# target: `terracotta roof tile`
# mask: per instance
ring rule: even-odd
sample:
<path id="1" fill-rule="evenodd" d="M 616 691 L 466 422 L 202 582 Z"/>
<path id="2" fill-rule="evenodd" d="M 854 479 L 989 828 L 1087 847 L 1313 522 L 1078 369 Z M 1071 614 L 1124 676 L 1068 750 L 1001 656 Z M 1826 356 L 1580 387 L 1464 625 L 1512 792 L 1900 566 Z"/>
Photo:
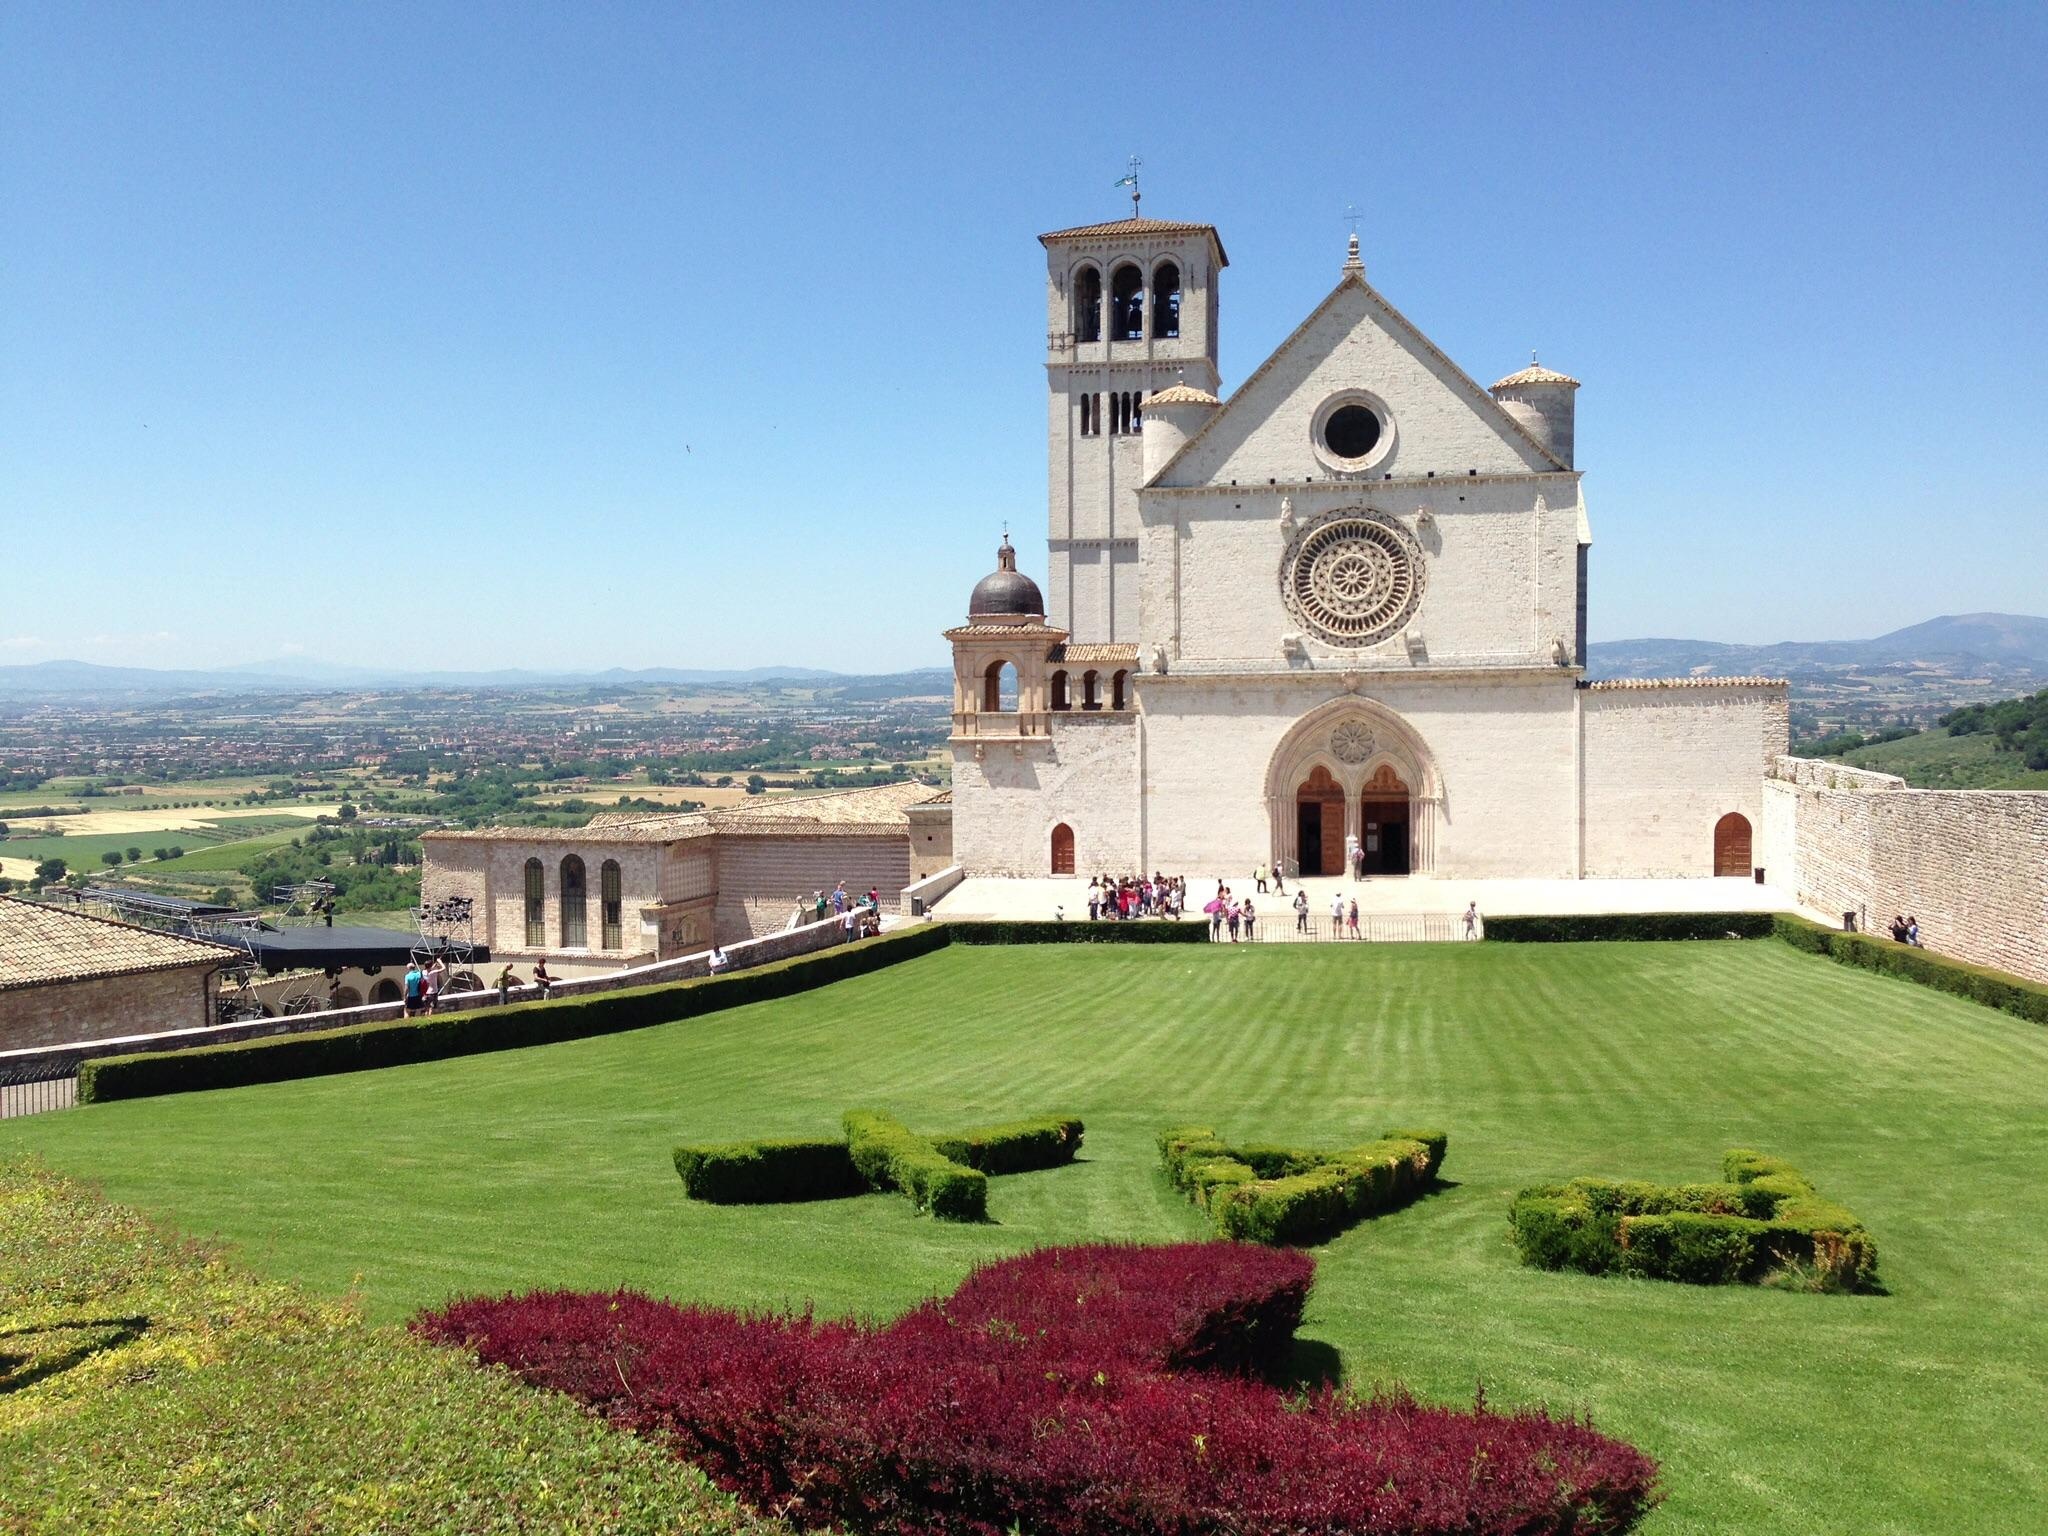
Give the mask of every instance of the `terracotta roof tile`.
<path id="1" fill-rule="evenodd" d="M 1049 659 L 1056 661 L 1077 662 L 1122 662 L 1135 663 L 1137 659 L 1137 646 L 1130 643 L 1069 643 L 1054 648 Z"/>
<path id="2" fill-rule="evenodd" d="M 1504 377 L 1490 386 L 1491 390 L 1537 384 L 1563 385 L 1573 388 L 1580 387 L 1580 381 L 1561 373 L 1532 362 L 1530 366 Z"/>
<path id="3" fill-rule="evenodd" d="M 1587 686 L 1590 691 L 1617 691 L 1663 689 L 1731 687 L 1789 687 L 1788 679 L 1760 676 L 1699 676 L 1693 677 L 1662 679 L 1608 679 L 1591 682 Z"/>
<path id="4" fill-rule="evenodd" d="M 1115 237 L 1125 235 L 1148 236 L 1205 233 L 1214 241 L 1222 265 L 1227 266 L 1228 261 L 1215 225 L 1209 223 L 1165 220 L 1139 217 L 1066 228 L 1045 233 L 1039 237 L 1042 244 L 1079 239 Z"/>
<path id="5" fill-rule="evenodd" d="M 223 945 L 189 939 L 56 906 L 0 896 L 0 989 L 227 963 L 238 953 Z"/>

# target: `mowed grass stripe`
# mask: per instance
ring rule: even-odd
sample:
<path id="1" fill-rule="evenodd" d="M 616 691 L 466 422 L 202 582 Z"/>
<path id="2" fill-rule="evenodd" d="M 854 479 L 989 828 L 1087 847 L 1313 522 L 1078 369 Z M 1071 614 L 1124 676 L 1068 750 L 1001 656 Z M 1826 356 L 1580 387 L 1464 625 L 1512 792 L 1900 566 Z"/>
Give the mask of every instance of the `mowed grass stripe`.
<path id="1" fill-rule="evenodd" d="M 376 1073 L 86 1109 L 0 1125 L 0 1146 L 31 1147 L 190 1228 L 234 1237 L 256 1263 L 341 1291 L 358 1276 L 373 1312 L 392 1319 L 455 1291 L 618 1283 L 717 1303 L 887 1315 L 955 1283 L 974 1262 L 1049 1241 L 1196 1237 L 1205 1221 L 1159 1177 L 1152 1138 L 1169 1124 L 1201 1120 L 1247 1137 L 1336 1146 L 1396 1122 L 1437 1122 L 1453 1137 L 1443 1191 L 1326 1244 L 1306 1334 L 1335 1348 L 1354 1384 L 1401 1380 L 1429 1398 L 1581 1407 L 1665 1459 L 1672 1498 L 1649 1532 L 1995 1532 L 2048 1527 L 2048 1324 L 2035 1300 L 2048 1253 L 2048 1030 L 1767 943 L 1640 945 L 1265 946 L 1183 952 L 1062 947 L 950 951 L 805 996 L 628 1035 Z M 1709 1179 L 1725 1146 L 1748 1142 L 1794 1158 L 1876 1230 L 1890 1296 L 1848 1299 L 1612 1281 L 1523 1270 L 1505 1238 L 1505 1199 L 1522 1184 L 1586 1173 Z M 875 1103 L 932 1129 L 1060 1109 L 1088 1120 L 1083 1160 L 1071 1168 L 995 1181 L 986 1228 L 930 1223 L 892 1195 L 785 1208 L 710 1208 L 684 1201 L 667 1156 L 675 1140 L 829 1132 L 850 1104 Z"/>

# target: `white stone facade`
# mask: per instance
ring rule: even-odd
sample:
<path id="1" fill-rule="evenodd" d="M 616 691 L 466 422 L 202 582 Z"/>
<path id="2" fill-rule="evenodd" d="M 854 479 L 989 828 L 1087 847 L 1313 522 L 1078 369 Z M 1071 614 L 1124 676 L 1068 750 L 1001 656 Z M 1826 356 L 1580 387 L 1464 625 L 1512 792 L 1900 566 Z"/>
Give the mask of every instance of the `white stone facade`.
<path id="1" fill-rule="evenodd" d="M 1336 873 L 1357 851 L 1369 872 L 1493 878 L 1699 875 L 1752 870 L 1766 765 L 1786 747 L 1786 687 L 1764 679 L 1609 688 L 1583 679 L 1588 523 L 1572 453 L 1574 380 L 1536 365 L 1484 390 L 1370 287 L 1354 251 L 1335 289 L 1226 403 L 1214 398 L 1221 244 L 1208 226 L 1134 220 L 1048 234 L 1051 413 L 1050 596 L 1034 612 L 1002 602 L 955 630 L 954 853 L 969 874 L 1123 871 L 1238 872 L 1270 859 L 1296 871 Z M 1109 275 L 1120 266 L 1181 276 L 1179 337 L 1152 335 L 1158 295 L 1146 295 L 1144 336 L 1119 341 Z M 1116 554 L 1134 539 L 1135 623 L 1123 576 L 1104 578 L 1092 544 Z M 1142 420 L 1096 413 L 1097 391 L 1143 390 Z M 1124 678 L 1119 695 L 1086 707 L 1078 683 L 1085 669 Z M 1005 662 L 1017 668 L 1016 704 L 999 709 L 988 675 Z M 1079 304 L 1091 269 L 1106 283 L 1100 324 Z"/>

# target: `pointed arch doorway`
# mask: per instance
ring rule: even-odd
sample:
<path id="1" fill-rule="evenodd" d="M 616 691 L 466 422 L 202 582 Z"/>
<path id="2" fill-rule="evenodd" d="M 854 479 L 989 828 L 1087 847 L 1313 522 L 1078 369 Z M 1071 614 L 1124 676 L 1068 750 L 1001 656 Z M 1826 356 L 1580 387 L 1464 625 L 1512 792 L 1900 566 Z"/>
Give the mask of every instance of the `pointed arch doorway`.
<path id="1" fill-rule="evenodd" d="M 1410 789 L 1389 762 L 1380 762 L 1360 792 L 1361 861 L 1365 875 L 1407 875 L 1411 866 L 1410 828 L 1412 819 Z"/>
<path id="2" fill-rule="evenodd" d="M 1066 822 L 1053 827 L 1050 843 L 1050 873 L 1056 876 L 1072 876 L 1075 872 L 1075 837 L 1072 829 Z"/>
<path id="3" fill-rule="evenodd" d="M 1297 788 L 1295 796 L 1296 844 L 1300 875 L 1335 875 L 1343 873 L 1345 838 L 1345 796 L 1342 786 L 1337 783 L 1325 766 L 1317 764 Z"/>

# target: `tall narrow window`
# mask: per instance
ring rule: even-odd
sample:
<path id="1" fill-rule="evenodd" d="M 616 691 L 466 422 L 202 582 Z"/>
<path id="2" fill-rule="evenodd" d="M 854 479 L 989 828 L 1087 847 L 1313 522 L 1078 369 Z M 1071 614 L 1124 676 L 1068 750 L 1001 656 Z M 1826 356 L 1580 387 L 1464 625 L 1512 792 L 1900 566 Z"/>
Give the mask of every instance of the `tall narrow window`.
<path id="1" fill-rule="evenodd" d="M 525 946 L 531 950 L 545 945 L 544 869 L 539 858 L 529 858 L 524 865 Z"/>
<path id="2" fill-rule="evenodd" d="M 1083 701 L 1081 707 L 1085 710 L 1097 710 L 1101 708 L 1099 693 L 1099 672 L 1090 669 L 1083 674 Z"/>
<path id="3" fill-rule="evenodd" d="M 1178 338 L 1181 295 L 1181 276 L 1177 264 L 1167 260 L 1154 269 L 1152 333 L 1155 338 Z"/>
<path id="4" fill-rule="evenodd" d="M 606 859 L 601 866 L 600 886 L 601 947 L 608 950 L 622 949 L 622 869 L 616 860 Z"/>
<path id="5" fill-rule="evenodd" d="M 1112 340 L 1141 340 L 1144 333 L 1144 281 L 1141 271 L 1134 265 L 1127 264 L 1117 268 L 1113 274 L 1111 284 L 1110 320 Z"/>
<path id="6" fill-rule="evenodd" d="M 1064 711 L 1070 709 L 1069 686 L 1069 674 L 1064 670 L 1057 670 L 1052 673 L 1050 681 L 1051 701 L 1051 708 L 1056 711 Z"/>
<path id="7" fill-rule="evenodd" d="M 1074 306 L 1072 329 L 1077 342 L 1098 342 L 1101 338 L 1102 314 L 1102 286 L 1100 272 L 1090 265 L 1077 271 L 1074 282 Z"/>
<path id="8" fill-rule="evenodd" d="M 579 856 L 569 855 L 562 860 L 560 868 L 560 941 L 563 947 L 583 947 L 587 945 L 587 899 L 585 867 Z"/>
<path id="9" fill-rule="evenodd" d="M 1122 711 L 1128 707 L 1127 688 L 1128 673 L 1122 669 L 1113 674 L 1111 681 L 1111 710 Z"/>
<path id="10" fill-rule="evenodd" d="M 1095 435 L 1098 430 L 1095 419 L 1096 411 L 1095 396 L 1084 392 L 1079 398 L 1079 427 L 1080 435 L 1085 437 Z"/>
<path id="11" fill-rule="evenodd" d="M 985 670 L 983 680 L 983 710 L 987 712 L 1007 712 L 1017 710 L 1018 675 L 1015 665 L 1000 660 L 991 663 Z"/>

